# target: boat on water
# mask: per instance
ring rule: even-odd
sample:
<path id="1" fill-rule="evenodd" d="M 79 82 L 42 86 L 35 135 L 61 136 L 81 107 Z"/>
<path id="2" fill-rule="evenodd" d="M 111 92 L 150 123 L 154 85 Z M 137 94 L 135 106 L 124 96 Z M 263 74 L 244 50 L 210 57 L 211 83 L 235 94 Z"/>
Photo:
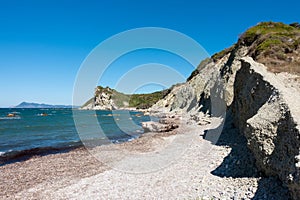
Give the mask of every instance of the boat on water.
<path id="1" fill-rule="evenodd" d="M 16 117 L 16 114 L 14 113 L 9 113 L 8 112 L 7 117 Z"/>
<path id="2" fill-rule="evenodd" d="M 13 113 L 9 113 L 5 116 L 7 117 L 0 117 L 0 120 L 13 119 L 21 119 L 21 118 L 17 113 L 11 112 Z"/>
<path id="3" fill-rule="evenodd" d="M 42 113 L 38 114 L 38 116 L 48 116 L 48 114 L 46 113 Z"/>

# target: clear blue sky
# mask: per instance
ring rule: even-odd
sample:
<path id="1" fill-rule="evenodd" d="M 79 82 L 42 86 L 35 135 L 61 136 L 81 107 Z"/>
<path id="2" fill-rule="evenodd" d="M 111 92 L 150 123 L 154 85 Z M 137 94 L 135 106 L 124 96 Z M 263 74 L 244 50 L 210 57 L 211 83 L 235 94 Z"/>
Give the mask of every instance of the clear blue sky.
<path id="1" fill-rule="evenodd" d="M 163 27 L 179 31 L 193 38 L 205 48 L 209 54 L 215 53 L 231 45 L 236 42 L 240 33 L 244 32 L 247 28 L 256 24 L 261 21 L 278 21 L 289 23 L 300 21 L 299 9 L 300 5 L 299 1 L 293 1 L 289 0 L 281 1 L 262 0 L 258 1 L 187 1 L 136 0 L 126 1 L 97 1 L 35 0 L 17 1 L 13 0 L 7 1 L 1 0 L 0 5 L 0 89 L 1 94 L 0 107 L 12 106 L 24 101 L 57 104 L 71 104 L 72 98 L 73 84 L 78 70 L 82 62 L 92 49 L 102 41 L 115 34 L 129 29 L 141 27 Z M 113 84 L 108 80 L 100 83 L 107 85 Z M 185 72 L 187 77 L 191 70 L 190 69 Z"/>

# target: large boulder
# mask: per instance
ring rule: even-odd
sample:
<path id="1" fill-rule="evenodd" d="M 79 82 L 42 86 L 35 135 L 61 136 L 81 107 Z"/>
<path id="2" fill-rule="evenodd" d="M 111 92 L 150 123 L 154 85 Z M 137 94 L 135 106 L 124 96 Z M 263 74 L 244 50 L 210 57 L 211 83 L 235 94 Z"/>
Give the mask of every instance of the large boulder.
<path id="1" fill-rule="evenodd" d="M 144 130 L 144 132 L 168 132 L 173 130 L 179 127 L 179 125 L 174 123 L 163 123 L 150 121 L 148 122 L 144 122 L 143 121 L 142 126 Z"/>

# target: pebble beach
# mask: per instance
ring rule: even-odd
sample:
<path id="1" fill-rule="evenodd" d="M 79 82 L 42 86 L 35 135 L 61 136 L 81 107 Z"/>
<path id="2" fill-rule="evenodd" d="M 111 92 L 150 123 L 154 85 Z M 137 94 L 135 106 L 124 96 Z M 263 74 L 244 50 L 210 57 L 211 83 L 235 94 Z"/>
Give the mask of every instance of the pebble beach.
<path id="1" fill-rule="evenodd" d="M 0 166 L 0 199 L 7 199 L 289 199 L 287 189 L 275 178 L 271 177 L 265 178 L 256 171 L 253 160 L 249 154 L 245 145 L 240 145 L 245 141 L 236 133 L 232 134 L 235 130 L 229 130 L 231 134 L 222 134 L 218 143 L 214 144 L 202 138 L 209 125 L 201 125 L 183 120 L 178 128 L 168 132 L 152 133 L 147 133 L 135 140 L 121 144 L 100 146 L 94 151 L 106 156 L 101 160 L 92 150 L 88 150 L 82 147 L 68 152 L 52 154 L 43 156 L 36 156 L 21 162 L 17 162 Z M 192 138 L 192 142 L 185 146 L 183 152 L 173 157 L 171 162 L 156 169 L 137 173 L 133 170 L 126 170 L 120 167 L 124 160 L 130 161 L 132 153 L 140 155 L 146 155 L 150 153 L 161 154 L 165 148 L 175 141 L 174 137 Z M 127 152 L 127 156 L 120 157 L 120 152 Z M 116 163 L 116 157 L 121 158 Z M 118 151 L 113 150 L 118 146 Z"/>

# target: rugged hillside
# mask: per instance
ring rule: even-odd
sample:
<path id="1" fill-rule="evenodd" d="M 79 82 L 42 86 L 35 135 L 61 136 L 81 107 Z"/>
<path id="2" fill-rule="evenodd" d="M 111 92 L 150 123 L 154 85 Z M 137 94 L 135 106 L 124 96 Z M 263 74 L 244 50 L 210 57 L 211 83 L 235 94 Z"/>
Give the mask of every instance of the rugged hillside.
<path id="1" fill-rule="evenodd" d="M 241 67 L 236 76 L 234 87 L 235 89 L 232 110 L 234 118 L 233 122 L 245 136 L 248 142 L 248 146 L 256 159 L 256 164 L 258 168 L 268 176 L 278 176 L 283 183 L 287 184 L 295 199 L 299 199 L 300 195 L 300 154 L 299 156 L 300 143 L 299 139 L 300 133 L 300 113 L 298 100 L 300 96 L 300 90 L 299 86 L 291 87 L 284 82 L 289 82 L 286 76 L 275 75 L 267 71 L 263 65 L 252 60 L 252 58 L 246 57 L 241 60 Z"/>
<path id="2" fill-rule="evenodd" d="M 240 46 L 248 47 L 248 51 L 247 55 L 251 56 L 254 60 L 261 63 L 266 65 L 269 70 L 276 73 L 282 72 L 286 72 L 293 73 L 300 75 L 300 23 L 295 23 L 288 25 L 282 23 L 264 22 L 249 29 L 241 35 L 239 40 L 236 44 L 229 48 L 216 54 L 212 57 L 215 61 L 219 59 L 229 52 L 235 49 Z"/>
<path id="3" fill-rule="evenodd" d="M 168 90 L 160 91 L 148 94 L 134 94 L 130 95 L 121 93 L 115 90 L 108 87 L 104 88 L 100 86 L 98 86 L 95 90 L 95 94 L 93 98 L 92 98 L 88 101 L 82 106 L 82 109 L 108 110 L 111 110 L 129 108 L 146 109 L 150 107 L 165 96 L 171 90 Z"/>
<path id="4" fill-rule="evenodd" d="M 265 22 L 247 30 L 233 46 L 203 61 L 191 75 L 185 84 L 174 87 L 168 95 L 153 106 L 151 111 L 178 112 L 184 112 L 196 117 L 200 112 L 216 116 L 222 116 L 226 113 L 227 124 L 236 127 L 240 133 L 247 139 L 248 146 L 256 161 L 257 168 L 267 176 L 276 176 L 289 188 L 294 199 L 300 199 L 300 157 L 299 153 L 300 147 L 299 133 L 300 113 L 299 102 L 300 96 L 299 71 L 300 73 L 299 36 L 300 31 L 299 24 L 286 25 L 281 23 Z"/>

